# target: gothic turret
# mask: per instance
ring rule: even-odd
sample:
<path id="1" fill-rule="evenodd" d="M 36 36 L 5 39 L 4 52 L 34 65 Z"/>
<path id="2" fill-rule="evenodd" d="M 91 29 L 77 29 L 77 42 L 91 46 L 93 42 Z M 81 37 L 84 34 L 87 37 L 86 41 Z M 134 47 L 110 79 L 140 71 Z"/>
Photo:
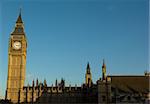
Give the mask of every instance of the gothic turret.
<path id="1" fill-rule="evenodd" d="M 85 78 L 85 82 L 86 86 L 91 87 L 92 83 L 92 75 L 90 71 L 90 67 L 89 62 L 88 62 L 86 70 Z"/>
<path id="2" fill-rule="evenodd" d="M 32 87 L 34 87 L 34 79 L 32 82 Z"/>
<path id="3" fill-rule="evenodd" d="M 38 78 L 36 81 L 36 86 L 38 86 L 39 85 Z"/>
<path id="4" fill-rule="evenodd" d="M 106 80 L 106 67 L 104 59 L 103 59 L 102 72 L 102 80 Z"/>
<path id="5" fill-rule="evenodd" d="M 58 87 L 58 83 L 56 78 L 55 85 L 57 87 Z"/>
<path id="6" fill-rule="evenodd" d="M 47 87 L 47 83 L 45 78 L 44 81 L 44 87 Z"/>

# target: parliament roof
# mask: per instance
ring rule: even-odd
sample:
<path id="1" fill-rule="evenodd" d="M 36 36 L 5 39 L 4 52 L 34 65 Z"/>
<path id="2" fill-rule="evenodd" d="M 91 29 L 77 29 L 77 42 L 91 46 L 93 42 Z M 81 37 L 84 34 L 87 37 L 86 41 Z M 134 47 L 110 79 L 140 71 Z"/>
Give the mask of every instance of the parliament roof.
<path id="1" fill-rule="evenodd" d="M 150 80 L 150 76 L 143 76 L 145 75 L 141 76 L 143 75 L 139 76 L 141 75 L 137 76 L 128 76 L 124 75 L 120 76 L 122 75 L 118 76 L 120 75 L 116 76 L 113 76 L 109 75 L 111 76 L 107 76 L 111 78 L 112 87 L 116 89 L 117 87 L 117 89 L 125 92 L 134 93 L 148 93 L 149 91 L 149 86 L 150 88 L 149 84 Z"/>

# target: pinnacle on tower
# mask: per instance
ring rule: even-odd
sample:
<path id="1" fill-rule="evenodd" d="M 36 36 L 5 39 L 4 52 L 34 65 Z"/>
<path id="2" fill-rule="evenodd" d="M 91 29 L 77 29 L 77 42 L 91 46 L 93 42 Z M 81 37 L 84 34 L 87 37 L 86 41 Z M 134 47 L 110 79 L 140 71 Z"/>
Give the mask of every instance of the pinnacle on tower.
<path id="1" fill-rule="evenodd" d="M 32 86 L 34 87 L 34 79 L 32 82 Z"/>
<path id="2" fill-rule="evenodd" d="M 88 61 L 87 65 L 87 69 L 90 69 L 90 66 Z"/>
<path id="3" fill-rule="evenodd" d="M 102 72 L 102 80 L 106 80 L 106 67 L 104 59 L 103 59 Z"/>
<path id="4" fill-rule="evenodd" d="M 21 10 L 20 8 L 20 12 L 17 20 L 16 23 L 23 23 L 21 15 Z"/>
<path id="5" fill-rule="evenodd" d="M 91 87 L 92 83 L 92 75 L 90 71 L 90 66 L 88 61 L 87 65 L 85 77 L 85 83 L 87 87 Z"/>
<path id="6" fill-rule="evenodd" d="M 87 68 L 86 67 L 87 71 L 87 74 L 90 74 L 90 66 L 88 61 Z"/>
<path id="7" fill-rule="evenodd" d="M 44 87 L 46 87 L 47 86 L 46 79 L 44 79 Z"/>
<path id="8" fill-rule="evenodd" d="M 57 79 L 56 78 L 55 85 L 57 88 L 58 84 Z"/>
<path id="9" fill-rule="evenodd" d="M 106 68 L 105 61 L 103 58 L 103 63 L 102 68 Z"/>
<path id="10" fill-rule="evenodd" d="M 12 35 L 16 34 L 15 35 L 17 34 L 18 35 L 25 35 L 24 30 L 24 26 L 21 15 L 21 9 L 18 17 L 16 21 L 15 27 L 12 33 L 10 34 Z"/>
<path id="11" fill-rule="evenodd" d="M 40 85 L 39 84 L 38 81 L 38 77 L 36 81 L 36 86 Z"/>

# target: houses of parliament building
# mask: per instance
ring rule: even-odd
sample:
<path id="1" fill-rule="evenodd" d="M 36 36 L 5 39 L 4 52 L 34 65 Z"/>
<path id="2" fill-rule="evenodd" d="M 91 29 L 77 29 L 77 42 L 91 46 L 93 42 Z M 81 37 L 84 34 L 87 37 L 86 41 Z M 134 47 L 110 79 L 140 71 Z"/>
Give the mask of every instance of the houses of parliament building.
<path id="1" fill-rule="evenodd" d="M 71 104 L 109 104 L 113 103 L 126 104 L 126 103 L 147 104 L 150 100 L 150 90 L 149 86 L 150 74 L 146 71 L 144 75 L 133 75 L 135 76 L 129 75 L 122 75 L 118 76 L 108 75 L 106 73 L 106 65 L 104 61 L 103 60 L 102 69 L 102 76 L 94 83 L 92 80 L 92 75 L 90 65 L 88 62 L 85 72 L 85 82 L 80 86 L 74 85 L 76 86 L 66 86 L 65 84 L 65 80 L 63 79 L 62 78 L 60 82 L 56 81 L 55 85 L 49 86 L 47 84 L 45 79 L 43 83 L 41 83 L 40 84 L 38 80 L 32 82 L 32 85 L 28 85 L 26 86 L 24 85 L 25 81 L 26 65 L 27 49 L 27 41 L 26 36 L 24 30 L 24 25 L 22 20 L 21 13 L 20 13 L 17 19 L 14 30 L 13 31 L 10 36 L 8 52 L 8 67 L 7 86 L 5 99 L 10 101 L 11 103 L 16 104 Z"/>

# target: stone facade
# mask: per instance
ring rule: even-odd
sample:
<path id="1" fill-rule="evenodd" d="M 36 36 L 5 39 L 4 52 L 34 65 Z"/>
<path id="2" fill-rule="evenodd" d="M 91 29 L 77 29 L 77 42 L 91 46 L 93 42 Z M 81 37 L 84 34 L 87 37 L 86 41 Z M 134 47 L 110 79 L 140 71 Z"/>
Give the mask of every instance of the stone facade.
<path id="1" fill-rule="evenodd" d="M 86 103 L 84 102 L 89 103 L 97 104 L 98 100 L 97 93 L 97 86 L 93 86 L 90 88 L 82 86 L 83 87 L 79 87 L 75 86 L 77 87 L 65 86 L 66 87 L 58 86 L 50 86 L 52 87 L 45 86 L 42 84 L 38 84 L 40 85 L 33 87 L 34 86 L 30 86 L 24 87 L 24 102 L 29 103 L 52 103 L 50 104 L 57 103 Z M 91 93 L 92 92 L 94 93 Z"/>
<path id="2" fill-rule="evenodd" d="M 21 93 L 23 89 L 22 89 L 24 85 L 25 78 L 26 60 L 26 55 L 27 43 L 26 36 L 25 36 L 23 23 L 21 17 L 21 13 L 20 13 L 18 18 L 16 22 L 16 25 L 14 30 L 11 34 L 9 43 L 8 58 L 8 69 L 7 86 L 7 91 L 6 89 L 7 93 L 6 92 L 7 96 L 7 99 L 11 99 L 14 102 L 18 102 L 18 95 L 20 91 Z"/>

